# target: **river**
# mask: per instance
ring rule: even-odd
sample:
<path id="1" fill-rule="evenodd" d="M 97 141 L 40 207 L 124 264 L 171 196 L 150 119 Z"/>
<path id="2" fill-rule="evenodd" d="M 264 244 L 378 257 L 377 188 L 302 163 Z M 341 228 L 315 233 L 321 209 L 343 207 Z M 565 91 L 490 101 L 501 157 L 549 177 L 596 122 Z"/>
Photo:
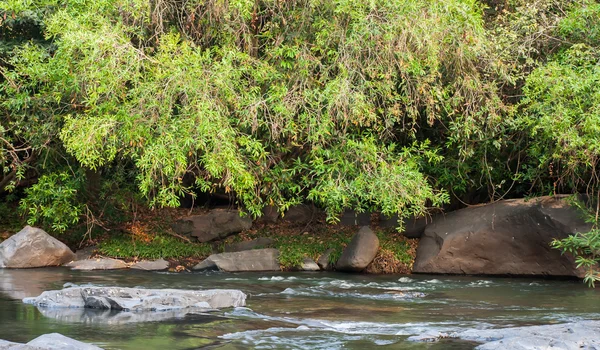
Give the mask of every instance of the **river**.
<path id="1" fill-rule="evenodd" d="M 449 339 L 436 343 L 418 343 L 407 341 L 407 337 L 424 333 L 532 325 L 548 324 L 587 319 L 600 319 L 600 292 L 586 287 L 580 281 L 557 281 L 553 280 L 413 275 L 368 275 L 329 273 L 180 273 L 129 271 L 102 271 L 82 272 L 59 268 L 23 270 L 0 270 L 0 339 L 24 343 L 40 335 L 55 332 L 108 349 L 332 349 L 473 349 L 476 344 Z M 195 289 L 230 288 L 242 290 L 249 295 L 246 308 L 231 309 L 209 314 L 159 313 L 139 314 L 74 310 L 41 310 L 21 302 L 23 297 L 38 296 L 42 291 L 78 285 Z"/>

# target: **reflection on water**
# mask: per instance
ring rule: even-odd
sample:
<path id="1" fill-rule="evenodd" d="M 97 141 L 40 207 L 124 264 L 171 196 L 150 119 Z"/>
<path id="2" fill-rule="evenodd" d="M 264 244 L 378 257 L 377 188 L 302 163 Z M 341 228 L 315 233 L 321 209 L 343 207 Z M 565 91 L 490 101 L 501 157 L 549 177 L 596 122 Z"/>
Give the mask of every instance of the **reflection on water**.
<path id="1" fill-rule="evenodd" d="M 479 329 L 564 322 L 581 319 L 600 319 L 599 293 L 576 281 L 558 281 L 431 276 L 375 276 L 328 273 L 260 274 L 194 273 L 182 274 L 135 271 L 72 271 L 60 268 L 22 270 L 0 270 L 0 338 L 18 342 L 26 342 L 42 334 L 56 332 L 109 349 L 194 349 L 206 347 L 213 349 L 290 349 L 362 349 L 367 348 L 396 349 L 473 349 L 475 344 L 450 340 L 439 343 L 416 343 L 405 341 L 411 335 L 440 332 L 446 333 L 467 329 Z M 193 289 L 234 288 L 248 293 L 247 308 L 231 309 L 209 314 L 198 314 L 183 312 L 126 313 L 77 309 L 39 309 L 21 302 L 22 298 L 40 295 L 42 291 L 82 285 Z"/>

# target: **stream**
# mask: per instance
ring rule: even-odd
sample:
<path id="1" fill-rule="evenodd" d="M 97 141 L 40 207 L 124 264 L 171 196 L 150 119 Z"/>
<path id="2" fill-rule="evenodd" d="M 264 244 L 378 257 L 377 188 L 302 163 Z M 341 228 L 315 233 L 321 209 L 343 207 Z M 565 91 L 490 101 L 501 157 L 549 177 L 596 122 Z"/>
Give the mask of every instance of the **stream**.
<path id="1" fill-rule="evenodd" d="M 408 336 L 439 332 L 448 333 L 463 330 L 553 324 L 587 319 L 600 320 L 600 291 L 588 288 L 579 281 L 563 281 L 535 279 L 412 275 L 369 275 L 330 273 L 183 273 L 128 271 L 72 271 L 63 267 L 25 270 L 0 269 L 0 339 L 24 343 L 40 335 L 54 332 L 107 349 L 383 349 L 472 349 L 478 344 L 452 339 L 431 343 L 408 342 Z M 165 312 L 132 313 L 69 309 L 39 309 L 20 300 L 25 297 L 36 296 L 47 290 L 86 285 L 186 289 L 239 289 L 248 294 L 247 307 L 208 313 Z"/>

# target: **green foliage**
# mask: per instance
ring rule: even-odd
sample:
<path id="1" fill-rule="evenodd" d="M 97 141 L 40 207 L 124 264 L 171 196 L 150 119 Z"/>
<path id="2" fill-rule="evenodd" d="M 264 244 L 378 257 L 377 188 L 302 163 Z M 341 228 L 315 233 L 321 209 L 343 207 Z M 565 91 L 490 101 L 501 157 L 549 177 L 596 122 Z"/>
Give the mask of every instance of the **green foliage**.
<path id="1" fill-rule="evenodd" d="M 51 227 L 53 231 L 60 233 L 64 232 L 69 226 L 76 224 L 79 220 L 84 208 L 77 199 L 78 193 L 82 185 L 82 177 L 77 175 L 66 172 L 61 172 L 41 176 L 37 183 L 26 189 L 26 197 L 21 200 L 19 207 L 22 212 L 28 215 L 28 225 L 45 224 Z"/>
<path id="2" fill-rule="evenodd" d="M 171 236 L 163 235 L 156 235 L 149 241 L 140 240 L 135 238 L 124 235 L 114 236 L 107 240 L 100 243 L 97 249 L 101 254 L 117 258 L 128 258 L 151 259 L 166 258 L 164 259 L 175 258 L 186 258 L 191 257 L 200 258 L 204 258 L 210 255 L 212 251 L 210 244 L 204 243 L 202 244 L 185 242 Z"/>
<path id="3" fill-rule="evenodd" d="M 576 233 L 562 240 L 554 240 L 551 244 L 553 248 L 559 249 L 564 252 L 569 253 L 575 256 L 577 267 L 585 267 L 586 273 L 584 280 L 590 287 L 595 287 L 595 282 L 600 281 L 600 274 L 597 269 L 600 263 L 600 230 L 596 228 L 589 232 L 583 233 Z"/>

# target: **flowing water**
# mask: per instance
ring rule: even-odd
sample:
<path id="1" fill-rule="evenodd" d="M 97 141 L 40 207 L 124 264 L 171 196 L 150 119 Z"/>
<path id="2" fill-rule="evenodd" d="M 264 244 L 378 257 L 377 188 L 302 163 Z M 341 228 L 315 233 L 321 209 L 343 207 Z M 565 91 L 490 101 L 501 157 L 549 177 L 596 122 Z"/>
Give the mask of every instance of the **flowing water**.
<path id="1" fill-rule="evenodd" d="M 39 335 L 55 332 L 108 349 L 398 349 L 473 349 L 476 344 L 450 339 L 435 343 L 416 343 L 407 340 L 408 336 L 439 332 L 449 333 L 460 330 L 548 324 L 587 319 L 600 319 L 600 291 L 586 288 L 581 282 L 522 279 L 412 275 L 366 275 L 326 273 L 178 273 L 130 271 L 105 271 L 79 272 L 62 268 L 22 270 L 0 270 L 0 339 L 26 343 Z M 21 303 L 21 298 L 40 295 L 41 291 L 81 285 L 193 289 L 211 289 L 216 288 L 239 289 L 249 295 L 246 308 L 236 308 L 208 314 L 172 312 L 132 313 L 49 309 L 45 310 Z"/>

